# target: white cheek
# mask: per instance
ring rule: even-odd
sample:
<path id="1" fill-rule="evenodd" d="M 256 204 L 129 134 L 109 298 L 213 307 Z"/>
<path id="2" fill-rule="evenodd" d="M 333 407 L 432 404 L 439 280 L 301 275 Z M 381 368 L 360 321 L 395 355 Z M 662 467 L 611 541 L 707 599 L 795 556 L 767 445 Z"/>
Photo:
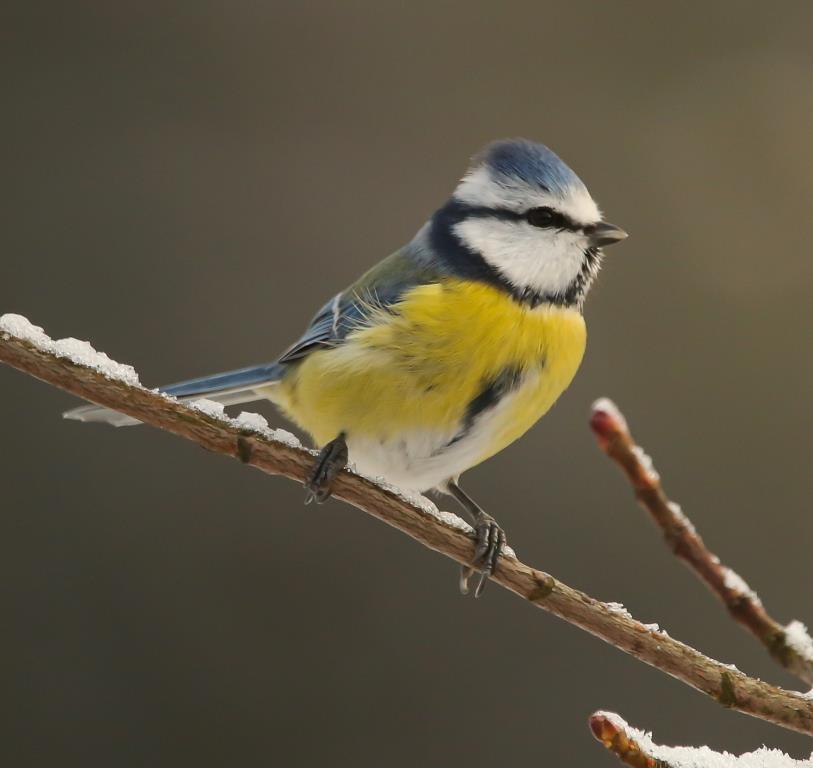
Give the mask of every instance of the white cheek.
<path id="1" fill-rule="evenodd" d="M 509 282 L 520 289 L 528 288 L 543 294 L 563 293 L 578 275 L 582 267 L 585 247 L 582 236 L 569 232 L 550 231 L 532 227 L 524 222 L 500 221 L 488 218 L 470 218 L 456 225 L 455 230 L 464 243 L 477 252 Z"/>

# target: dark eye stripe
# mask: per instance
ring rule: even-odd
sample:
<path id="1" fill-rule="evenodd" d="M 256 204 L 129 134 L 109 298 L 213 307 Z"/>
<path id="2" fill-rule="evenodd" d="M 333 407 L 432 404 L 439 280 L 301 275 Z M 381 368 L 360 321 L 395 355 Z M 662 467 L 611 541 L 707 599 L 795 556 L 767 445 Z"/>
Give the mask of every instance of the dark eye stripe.
<path id="1" fill-rule="evenodd" d="M 540 228 L 546 228 L 576 232 L 583 232 L 583 227 L 573 221 L 563 213 L 547 207 L 539 207 L 530 209 L 524 213 L 520 213 L 507 209 L 478 206 L 457 203 L 458 213 L 461 219 L 470 217 L 481 218 L 492 218 L 507 221 L 524 221 Z M 539 216 L 539 223 L 535 223 L 531 219 L 540 215 L 534 212 L 549 212 L 549 220 L 543 223 L 543 217 Z"/>
<path id="2" fill-rule="evenodd" d="M 579 231 L 581 228 L 573 222 L 564 214 L 549 207 L 537 207 L 528 210 L 525 214 L 525 219 L 533 226 L 541 228 L 548 228 L 560 230 Z"/>
<path id="3" fill-rule="evenodd" d="M 473 206 L 460 204 L 458 214 L 461 219 L 466 218 L 494 218 L 499 220 L 516 221 L 521 221 L 525 219 L 525 214 L 520 213 L 507 209 L 484 207 L 486 206 Z"/>

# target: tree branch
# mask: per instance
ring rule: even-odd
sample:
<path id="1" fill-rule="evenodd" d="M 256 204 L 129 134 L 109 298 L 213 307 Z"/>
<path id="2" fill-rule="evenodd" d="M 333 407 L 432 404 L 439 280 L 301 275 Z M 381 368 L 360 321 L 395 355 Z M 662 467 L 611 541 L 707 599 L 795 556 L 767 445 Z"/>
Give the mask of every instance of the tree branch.
<path id="1" fill-rule="evenodd" d="M 813 646 L 806 634 L 804 626 L 797 621 L 785 627 L 769 615 L 758 596 L 741 577 L 720 562 L 719 558 L 709 550 L 691 522 L 678 505 L 667 497 L 649 458 L 633 440 L 624 416 L 610 400 L 602 399 L 594 404 L 590 424 L 603 451 L 617 463 L 629 479 L 637 499 L 663 532 L 665 539 L 677 557 L 683 560 L 723 603 L 732 617 L 760 640 L 779 663 L 809 685 L 813 685 Z"/>
<path id="2" fill-rule="evenodd" d="M 617 713 L 598 711 L 590 717 L 589 724 L 594 737 L 625 764 L 634 768 L 736 768 L 811 768 L 813 764 L 810 760 L 798 761 L 777 750 L 763 747 L 756 751 L 737 756 L 726 753 L 717 753 L 706 747 L 666 747 L 655 744 L 650 735 L 631 727 Z"/>
<path id="3" fill-rule="evenodd" d="M 605 604 L 506 554 L 500 560 L 493 580 L 527 601 L 596 636 L 619 649 L 697 689 L 727 707 L 808 735 L 813 735 L 813 700 L 755 679 L 725 665 Z M 208 416 L 157 393 L 113 379 L 91 369 L 4 332 L 0 322 L 0 361 L 82 398 L 115 409 L 141 421 L 190 440 L 207 449 L 240 460 L 271 475 L 280 475 L 302 482 L 310 468 L 313 457 L 310 451 L 239 429 L 232 423 Z M 409 535 L 426 546 L 462 564 L 471 562 L 475 544 L 466 532 L 402 495 L 346 470 L 336 480 L 334 495 Z"/>

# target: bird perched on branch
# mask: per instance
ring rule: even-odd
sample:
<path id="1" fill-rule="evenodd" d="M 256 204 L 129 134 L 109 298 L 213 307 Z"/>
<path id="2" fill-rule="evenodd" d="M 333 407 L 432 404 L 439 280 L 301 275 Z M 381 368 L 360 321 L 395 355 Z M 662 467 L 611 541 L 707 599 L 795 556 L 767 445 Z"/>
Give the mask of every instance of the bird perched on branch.
<path id="1" fill-rule="evenodd" d="M 321 450 L 306 484 L 308 500 L 325 501 L 337 473 L 350 461 L 362 472 L 420 492 L 434 489 L 453 496 L 472 519 L 476 535 L 475 560 L 460 575 L 464 594 L 473 571 L 481 573 L 475 592 L 478 597 L 496 565 L 506 538 L 501 527 L 457 484 L 461 474 L 511 444 L 544 415 L 570 383 L 582 360 L 586 336 L 581 307 L 602 260 L 601 248 L 626 238 L 624 230 L 605 222 L 582 180 L 555 154 L 542 144 L 519 139 L 494 142 L 477 155 L 451 196 L 410 241 L 327 302 L 314 317 L 304 334 L 275 361 L 162 387 L 162 392 L 186 399 L 206 397 L 228 405 L 267 398 L 314 438 Z M 67 412 L 66 417 L 121 425 L 136 422 L 121 414 L 93 405 Z"/>

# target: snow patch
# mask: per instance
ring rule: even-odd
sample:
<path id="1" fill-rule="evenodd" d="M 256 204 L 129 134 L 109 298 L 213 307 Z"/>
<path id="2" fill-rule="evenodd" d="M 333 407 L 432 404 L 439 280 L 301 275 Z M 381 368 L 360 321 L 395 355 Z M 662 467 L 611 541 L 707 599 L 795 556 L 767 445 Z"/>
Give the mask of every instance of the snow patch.
<path id="1" fill-rule="evenodd" d="M 813 664 L 813 640 L 810 636 L 805 625 L 801 622 L 797 620 L 792 620 L 785 628 L 785 640 L 787 645 L 801 657 L 807 661 Z"/>
<path id="2" fill-rule="evenodd" d="M 224 421 L 232 421 L 225 414 L 224 405 L 215 401 L 203 398 L 188 402 L 188 407 L 193 410 L 197 411 L 212 418 Z"/>
<path id="3" fill-rule="evenodd" d="M 624 617 L 625 618 L 632 618 L 631 614 L 625 607 L 622 603 L 614 602 L 607 602 L 606 605 L 610 612 Z"/>
<path id="4" fill-rule="evenodd" d="M 705 746 L 699 747 L 671 747 L 658 745 L 653 742 L 651 733 L 641 731 L 628 725 L 619 715 L 611 712 L 599 712 L 595 714 L 605 718 L 630 738 L 636 741 L 642 750 L 657 760 L 663 761 L 673 768 L 813 768 L 813 755 L 808 760 L 797 760 L 776 749 L 761 748 L 755 751 L 736 756 L 726 752 L 718 753 Z"/>
<path id="5" fill-rule="evenodd" d="M 676 522 L 682 527 L 690 533 L 695 534 L 696 530 L 693 524 L 685 514 L 679 504 L 670 500 L 667 505 Z"/>
<path id="6" fill-rule="evenodd" d="M 301 448 L 304 450 L 308 450 L 294 434 L 286 430 L 279 428 L 269 428 L 266 436 L 271 440 L 288 446 L 294 448 Z M 317 451 L 310 451 L 315 455 Z"/>
<path id="7" fill-rule="evenodd" d="M 653 461 L 649 455 L 638 445 L 633 445 L 631 450 L 651 482 L 658 482 L 660 478 L 659 474 L 654 467 Z"/>
<path id="8" fill-rule="evenodd" d="M 298 448 L 304 448 L 298 437 L 289 431 L 279 428 L 274 428 L 270 427 L 266 419 L 261 414 L 243 411 L 235 418 L 231 420 L 234 426 L 246 432 L 253 432 L 275 442 L 283 444 L 289 447 Z"/>
<path id="9" fill-rule="evenodd" d="M 236 425 L 241 429 L 248 431 L 264 434 L 270 430 L 267 420 L 261 414 L 243 411 L 234 420 Z"/>
<path id="10" fill-rule="evenodd" d="M 28 319 L 21 315 L 10 313 L 0 316 L 0 335 L 7 339 L 11 337 L 27 342 L 40 350 L 96 371 L 109 379 L 123 382 L 131 386 L 141 387 L 138 375 L 132 366 L 115 362 L 103 352 L 95 350 L 89 343 L 71 337 L 57 340 L 52 340 L 41 327 L 33 325 Z"/>
<path id="11" fill-rule="evenodd" d="M 727 567 L 723 566 L 724 586 L 728 589 L 734 592 L 742 595 L 761 605 L 761 600 L 757 594 L 738 573 Z"/>
<path id="12" fill-rule="evenodd" d="M 604 397 L 598 399 L 593 403 L 591 408 L 593 412 L 603 412 L 608 414 L 612 419 L 617 420 L 624 430 L 628 429 L 626 420 L 614 402 L 608 398 Z"/>
<path id="13" fill-rule="evenodd" d="M 223 404 L 204 398 L 185 403 L 187 407 L 244 432 L 251 432 L 259 435 L 271 441 L 283 444 L 287 446 L 307 450 L 314 455 L 318 452 L 304 447 L 299 439 L 289 431 L 282 429 L 270 428 L 267 421 L 261 414 L 243 411 L 236 418 L 232 418 L 227 415 Z"/>
<path id="14" fill-rule="evenodd" d="M 417 492 L 393 485 L 382 476 L 371 476 L 360 472 L 351 466 L 350 468 L 353 473 L 368 480 L 406 503 L 416 507 L 426 514 L 434 517 L 450 527 L 472 534 L 474 530 L 468 523 L 458 516 L 451 513 L 439 510 L 436 504 L 430 499 Z"/>
<path id="15" fill-rule="evenodd" d="M 605 605 L 611 613 L 626 619 L 633 619 L 633 617 L 623 604 L 616 602 L 606 602 Z M 668 632 L 664 629 L 660 628 L 659 624 L 655 623 L 642 623 L 642 626 L 647 630 L 668 637 Z"/>

